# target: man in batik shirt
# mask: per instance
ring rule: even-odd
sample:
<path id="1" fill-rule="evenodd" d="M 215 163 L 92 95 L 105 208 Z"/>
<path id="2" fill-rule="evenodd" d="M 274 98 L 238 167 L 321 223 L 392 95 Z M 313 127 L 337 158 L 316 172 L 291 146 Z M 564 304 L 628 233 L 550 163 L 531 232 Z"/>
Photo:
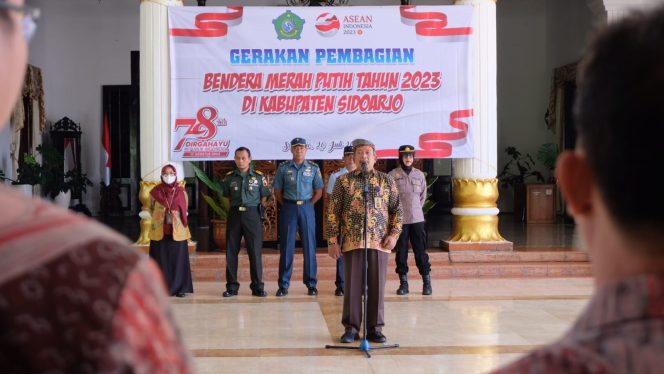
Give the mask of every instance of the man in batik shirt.
<path id="1" fill-rule="evenodd" d="M 355 139 L 352 144 L 354 148 L 355 163 L 360 167 L 354 171 L 340 176 L 335 184 L 328 209 L 328 254 L 335 259 L 343 255 L 345 279 L 344 302 L 342 317 L 345 332 L 339 341 L 349 343 L 359 339 L 359 329 L 362 322 L 362 305 L 364 261 L 363 251 L 366 243 L 368 268 L 367 277 L 368 287 L 366 320 L 367 340 L 383 344 L 387 339 L 382 332 L 384 324 L 384 292 L 386 277 L 388 254 L 394 247 L 402 229 L 402 210 L 397 187 L 391 176 L 373 169 L 376 159 L 375 147 L 373 143 L 364 139 Z M 367 183 L 368 225 L 366 239 L 364 235 L 365 209 L 365 187 Z M 341 249 L 336 240 L 340 233 L 340 226 L 343 230 L 344 245 Z"/>

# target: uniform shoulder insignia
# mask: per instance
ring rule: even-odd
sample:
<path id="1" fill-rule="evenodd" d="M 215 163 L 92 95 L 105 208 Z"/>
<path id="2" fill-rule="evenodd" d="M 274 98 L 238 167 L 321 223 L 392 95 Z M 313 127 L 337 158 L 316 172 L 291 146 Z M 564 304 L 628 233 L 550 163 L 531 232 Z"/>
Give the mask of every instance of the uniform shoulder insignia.
<path id="1" fill-rule="evenodd" d="M 277 166 L 280 167 L 287 165 L 290 161 L 291 160 L 287 160 L 282 162 Z"/>
<path id="2" fill-rule="evenodd" d="M 256 170 L 254 170 L 255 173 L 262 176 L 264 175 L 263 172 Z"/>
<path id="3" fill-rule="evenodd" d="M 228 172 L 227 171 L 226 176 L 230 175 L 234 173 L 234 170 L 232 170 Z"/>

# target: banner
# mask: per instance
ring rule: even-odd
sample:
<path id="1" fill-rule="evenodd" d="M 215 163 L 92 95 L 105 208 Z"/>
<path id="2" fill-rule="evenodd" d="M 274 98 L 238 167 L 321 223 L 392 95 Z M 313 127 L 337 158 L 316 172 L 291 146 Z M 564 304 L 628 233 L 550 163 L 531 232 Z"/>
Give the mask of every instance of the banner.
<path id="1" fill-rule="evenodd" d="M 473 109 L 471 105 L 470 42 L 472 35 L 472 6 L 394 6 L 366 7 L 345 7 L 169 7 L 169 27 L 171 74 L 171 160 L 231 160 L 236 147 L 247 146 L 256 160 L 291 158 L 290 139 L 304 137 L 308 143 L 307 159 L 340 159 L 345 146 L 356 138 L 365 138 L 375 142 L 379 157 L 397 157 L 399 144 L 415 145 L 418 158 L 472 158 Z"/>

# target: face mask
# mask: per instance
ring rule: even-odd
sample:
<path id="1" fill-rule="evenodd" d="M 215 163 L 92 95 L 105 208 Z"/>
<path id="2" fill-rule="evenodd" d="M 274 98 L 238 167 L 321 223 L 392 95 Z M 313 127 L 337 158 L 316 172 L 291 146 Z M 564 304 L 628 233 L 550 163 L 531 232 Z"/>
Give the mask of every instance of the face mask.
<path id="1" fill-rule="evenodd" d="M 162 179 L 164 183 L 168 184 L 172 184 L 176 180 L 176 176 L 174 175 L 162 175 Z"/>

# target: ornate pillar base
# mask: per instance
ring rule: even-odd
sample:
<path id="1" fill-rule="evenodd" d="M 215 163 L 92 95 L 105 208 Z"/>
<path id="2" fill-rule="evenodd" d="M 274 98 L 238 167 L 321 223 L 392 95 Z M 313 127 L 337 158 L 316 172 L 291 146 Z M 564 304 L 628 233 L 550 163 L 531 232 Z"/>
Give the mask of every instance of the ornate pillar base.
<path id="1" fill-rule="evenodd" d="M 142 205 L 141 208 L 141 212 L 145 212 L 150 213 L 150 191 L 160 182 L 154 182 L 141 180 L 139 184 L 139 191 L 138 198 Z M 135 245 L 148 246 L 150 242 L 149 235 L 149 230 L 151 223 L 151 218 L 149 217 L 147 218 L 141 218 L 140 223 L 140 232 L 139 237 L 135 243 Z"/>
<path id="2" fill-rule="evenodd" d="M 452 224 L 452 232 L 448 239 L 441 241 L 441 247 L 450 251 L 459 250 L 488 250 L 509 251 L 513 250 L 513 243 L 506 240 L 500 235 L 498 227 L 499 218 L 496 203 L 498 197 L 497 178 L 481 179 L 469 179 L 453 178 L 453 194 L 455 206 L 452 210 L 453 217 Z"/>

